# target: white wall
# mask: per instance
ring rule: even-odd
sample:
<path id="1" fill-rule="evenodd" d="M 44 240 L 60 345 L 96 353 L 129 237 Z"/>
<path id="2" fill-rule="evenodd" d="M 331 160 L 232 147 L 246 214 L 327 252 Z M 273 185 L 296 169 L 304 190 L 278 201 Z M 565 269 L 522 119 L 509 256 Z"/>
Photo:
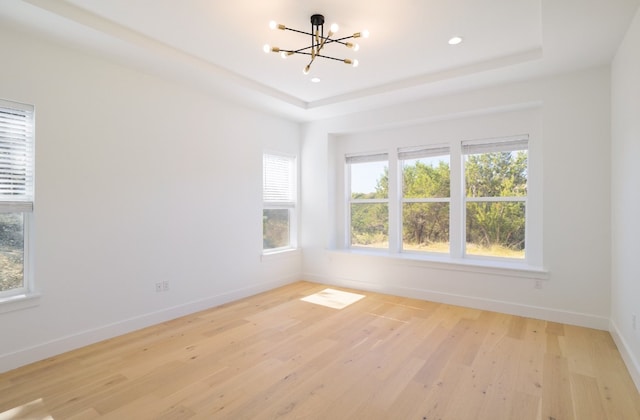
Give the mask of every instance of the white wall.
<path id="1" fill-rule="evenodd" d="M 300 276 L 301 253 L 261 261 L 262 152 L 266 149 L 299 154 L 299 126 L 110 63 L 27 35 L 0 28 L 0 97 L 36 105 L 35 282 L 42 295 L 35 307 L 6 312 L 7 305 L 0 305 L 0 372 L 62 351 L 297 280 Z M 169 292 L 155 293 L 155 282 L 170 281 Z"/>
<path id="2" fill-rule="evenodd" d="M 611 331 L 640 391 L 640 266 L 637 261 L 640 248 L 640 181 L 640 166 L 638 161 L 640 154 L 640 54 L 640 9 L 636 15 L 616 55 L 612 65 L 612 172 L 611 187 L 612 209 L 612 296 Z M 632 313 L 637 315 L 637 325 L 634 331 L 632 324 Z"/>
<path id="3" fill-rule="evenodd" d="M 609 196 L 610 174 L 610 69 L 604 67 L 554 77 L 424 100 L 391 108 L 306 124 L 303 128 L 302 162 L 303 216 L 303 274 L 306 279 L 447 302 L 606 329 L 610 310 L 610 209 Z M 332 237 L 337 217 L 331 214 L 339 199 L 334 187 L 340 181 L 332 155 L 335 150 L 332 141 L 353 137 L 346 134 L 370 131 L 373 139 L 383 128 L 400 137 L 405 127 L 423 125 L 427 134 L 430 125 L 439 125 L 441 120 L 450 120 L 449 124 L 469 124 L 472 119 L 504 119 L 506 125 L 511 123 L 509 111 L 539 107 L 541 134 L 537 142 L 542 158 L 542 179 L 537 180 L 542 186 L 542 261 L 549 274 L 541 290 L 534 288 L 535 276 L 527 273 L 461 269 L 457 266 L 419 262 L 333 251 L 337 244 Z"/>

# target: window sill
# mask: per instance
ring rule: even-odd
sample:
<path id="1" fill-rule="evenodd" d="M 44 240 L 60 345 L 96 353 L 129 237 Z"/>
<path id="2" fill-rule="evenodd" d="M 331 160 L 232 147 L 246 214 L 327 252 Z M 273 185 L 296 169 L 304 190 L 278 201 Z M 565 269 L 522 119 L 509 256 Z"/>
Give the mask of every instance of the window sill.
<path id="1" fill-rule="evenodd" d="M 0 298 L 0 313 L 5 313 L 24 309 L 37 306 L 40 304 L 40 300 L 41 296 L 39 293 L 29 293 L 25 294 L 17 295 L 4 298 Z"/>
<path id="2" fill-rule="evenodd" d="M 261 254 L 261 260 L 262 262 L 266 261 L 270 261 L 290 258 L 300 256 L 301 252 L 299 248 L 288 248 L 286 249 L 282 249 L 273 251 L 265 252 Z"/>
<path id="3" fill-rule="evenodd" d="M 384 258 L 405 266 L 411 266 L 452 271 L 460 271 L 473 273 L 526 278 L 540 280 L 549 280 L 550 275 L 549 271 L 541 267 L 534 266 L 521 262 L 517 262 L 497 260 L 465 259 L 455 259 L 445 256 L 423 255 L 412 253 L 401 253 L 393 254 L 389 253 L 384 250 L 356 249 L 331 249 L 327 251 L 336 255 L 354 255 Z"/>

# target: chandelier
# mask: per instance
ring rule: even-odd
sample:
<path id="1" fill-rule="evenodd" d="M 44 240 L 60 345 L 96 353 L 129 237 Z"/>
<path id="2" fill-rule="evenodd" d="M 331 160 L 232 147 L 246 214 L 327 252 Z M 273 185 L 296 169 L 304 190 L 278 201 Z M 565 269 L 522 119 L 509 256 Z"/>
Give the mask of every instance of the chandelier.
<path id="1" fill-rule="evenodd" d="M 296 54 L 300 54 L 310 56 L 310 60 L 303 70 L 304 75 L 309 74 L 312 63 L 318 58 L 323 58 L 342 62 L 357 68 L 359 63 L 357 59 L 343 58 L 338 58 L 322 54 L 324 47 L 328 44 L 336 43 L 341 44 L 350 49 L 356 51 L 360 48 L 357 43 L 347 41 L 359 38 L 367 38 L 370 33 L 366 30 L 348 36 L 337 38 L 333 38 L 340 27 L 336 24 L 332 24 L 327 35 L 324 34 L 324 16 L 320 14 L 315 14 L 310 17 L 311 25 L 311 32 L 307 32 L 287 27 L 274 21 L 270 21 L 269 28 L 295 32 L 311 37 L 311 45 L 296 49 L 285 49 L 265 44 L 263 48 L 264 52 L 268 53 L 272 52 L 277 53 L 283 58 Z"/>

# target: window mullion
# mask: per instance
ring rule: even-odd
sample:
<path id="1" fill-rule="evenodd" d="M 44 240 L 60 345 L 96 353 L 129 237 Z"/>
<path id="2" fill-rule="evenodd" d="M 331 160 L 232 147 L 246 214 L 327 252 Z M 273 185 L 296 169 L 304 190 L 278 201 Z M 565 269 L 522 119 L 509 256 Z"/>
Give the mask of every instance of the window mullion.
<path id="1" fill-rule="evenodd" d="M 387 203 L 390 201 L 387 199 L 352 199 L 348 201 L 352 204 L 365 203 L 372 203 L 370 204 L 377 203 Z"/>
<path id="2" fill-rule="evenodd" d="M 527 196 L 500 196 L 498 197 L 465 197 L 466 202 L 527 202 Z"/>
<path id="3" fill-rule="evenodd" d="M 450 169 L 450 182 L 451 186 L 450 199 L 450 254 L 452 258 L 462 258 L 464 253 L 465 218 L 464 209 L 464 173 L 461 144 L 458 142 L 451 142 Z"/>
<path id="4" fill-rule="evenodd" d="M 400 176 L 401 170 L 398 160 L 397 150 L 391 149 L 389 152 L 389 166 L 388 170 L 389 178 L 389 218 L 388 222 L 389 226 L 389 250 L 392 254 L 400 252 L 401 243 L 402 221 L 401 199 L 402 193 L 402 188 L 401 183 L 402 177 Z"/>
<path id="5" fill-rule="evenodd" d="M 443 203 L 450 202 L 450 198 L 446 197 L 439 198 L 437 197 L 434 197 L 430 198 L 401 198 L 402 203 Z"/>

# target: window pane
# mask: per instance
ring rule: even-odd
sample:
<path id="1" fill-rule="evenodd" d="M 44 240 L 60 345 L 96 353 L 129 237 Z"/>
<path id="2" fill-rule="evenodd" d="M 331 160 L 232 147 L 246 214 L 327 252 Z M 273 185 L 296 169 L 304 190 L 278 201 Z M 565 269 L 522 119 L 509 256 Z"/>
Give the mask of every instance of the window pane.
<path id="1" fill-rule="evenodd" d="M 521 202 L 473 202 L 466 205 L 466 253 L 472 255 L 514 258 L 524 259 L 525 255 L 525 204 Z"/>
<path id="2" fill-rule="evenodd" d="M 352 199 L 357 199 L 388 198 L 388 161 L 376 161 L 378 162 L 354 163 L 350 164 L 351 183 L 350 190 Z"/>
<path id="3" fill-rule="evenodd" d="M 450 161 L 449 156 L 438 156 L 415 159 L 404 160 L 402 164 L 403 174 L 403 198 L 443 198 L 450 197 Z"/>
<path id="4" fill-rule="evenodd" d="M 375 248 L 388 248 L 388 204 L 384 203 L 351 203 L 351 246 L 363 246 Z"/>
<path id="5" fill-rule="evenodd" d="M 290 245 L 290 214 L 289 209 L 263 209 L 263 249 L 270 249 L 286 247 Z"/>
<path id="6" fill-rule="evenodd" d="M 403 203 L 403 249 L 407 250 L 449 253 L 449 203 Z"/>
<path id="7" fill-rule="evenodd" d="M 502 152 L 496 152 L 466 155 L 465 160 L 466 197 L 511 197 L 527 195 L 527 151 L 526 151 Z"/>
<path id="8" fill-rule="evenodd" d="M 20 288 L 24 286 L 23 274 L 24 262 L 24 240 L 23 217 L 23 213 L 0 213 L 0 292 Z"/>

